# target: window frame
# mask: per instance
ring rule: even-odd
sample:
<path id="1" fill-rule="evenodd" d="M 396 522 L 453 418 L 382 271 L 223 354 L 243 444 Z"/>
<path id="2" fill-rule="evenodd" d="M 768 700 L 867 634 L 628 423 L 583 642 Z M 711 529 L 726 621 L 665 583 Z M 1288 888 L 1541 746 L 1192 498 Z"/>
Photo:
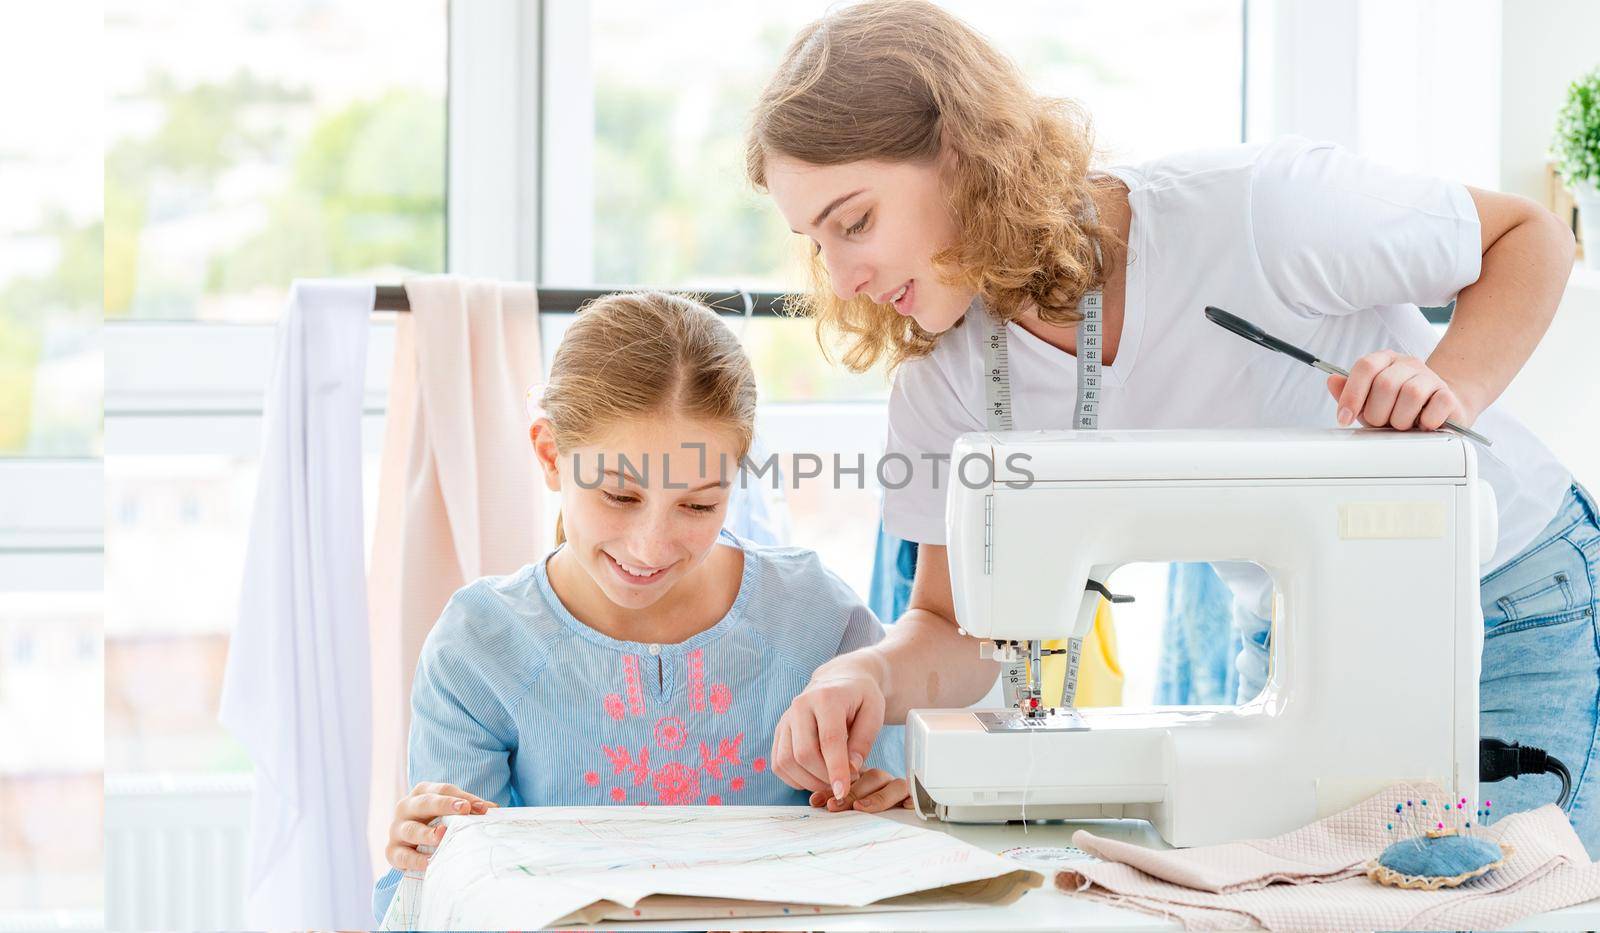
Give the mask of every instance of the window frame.
<path id="1" fill-rule="evenodd" d="M 539 282 L 550 258 L 593 241 L 565 223 L 559 237 L 544 237 L 544 196 L 583 205 L 584 177 L 592 193 L 592 161 L 562 128 L 593 114 L 592 93 L 578 93 L 562 76 L 588 75 L 590 0 L 478 0 L 448 4 L 446 238 L 446 270 L 454 274 Z M 159 454 L 254 454 L 258 448 L 264 392 L 274 352 L 274 325 L 205 321 L 106 320 L 105 449 L 111 457 Z M 1312 17 L 1336 18 L 1339 13 L 1291 0 L 1240 0 L 1245 32 L 1241 65 L 1241 134 L 1262 123 L 1262 114 L 1293 115 L 1295 107 L 1332 107 L 1327 97 L 1281 100 L 1259 87 L 1274 71 L 1256 66 L 1263 58 L 1295 62 L 1307 43 L 1334 58 Z M 769 451 L 807 450 L 817 446 L 809 427 L 821 413 L 835 433 L 829 445 L 847 456 L 881 454 L 887 402 L 877 401 L 764 403 L 758 418 Z M 371 322 L 364 400 L 364 433 L 370 450 L 380 445 L 394 335 L 394 319 L 378 313 Z M 1261 12 L 1285 5 L 1296 7 L 1296 29 L 1277 28 Z M 564 323 L 557 314 L 541 320 L 547 358 Z M 45 499 L 61 502 L 86 495 L 55 492 Z M 542 187 L 552 177 L 563 178 L 559 188 Z M 586 225 L 593 219 L 587 210 L 574 210 Z M 546 110 L 547 88 L 559 102 Z"/>
<path id="2" fill-rule="evenodd" d="M 584 187 L 565 172 L 591 172 L 581 146 L 555 146 L 552 141 L 571 137 L 560 130 L 585 113 L 582 94 L 563 95 L 564 104 L 544 112 L 545 89 L 571 89 L 560 74 L 587 73 L 590 0 L 477 0 L 448 4 L 446 270 L 454 274 L 539 282 L 554 245 L 544 247 L 546 239 L 570 244 L 593 241 L 564 225 L 561 237 L 544 237 L 543 181 L 560 173 L 563 204 Z M 239 416 L 259 418 L 272 354 L 273 325 L 210 321 L 119 319 L 104 322 L 106 365 L 106 449 L 112 455 L 195 450 L 205 435 L 223 439 L 229 451 L 243 451 L 244 430 L 227 422 Z M 1272 91 L 1273 75 L 1316 50 L 1317 61 L 1336 60 L 1354 45 L 1355 30 L 1335 26 L 1355 21 L 1340 5 L 1307 4 L 1299 0 L 1241 0 L 1245 38 L 1241 65 L 1242 133 L 1248 140 L 1262 124 L 1295 127 L 1305 113 L 1326 109 L 1347 112 L 1351 101 L 1338 99 L 1337 89 L 1286 95 Z M 380 363 L 392 358 L 393 321 L 377 314 L 371 326 L 364 409 L 380 417 L 387 400 L 388 369 Z M 831 406 L 883 410 L 879 401 Z M 1271 15 L 1279 6 L 1292 8 L 1294 16 Z M 195 431 L 182 431 L 182 419 L 191 417 Z M 782 403 L 785 412 L 807 403 Z M 149 431 L 133 431 L 130 418 Z"/>
<path id="3" fill-rule="evenodd" d="M 0 458 L 0 559 L 0 592 L 95 592 L 101 589 L 103 577 L 103 474 L 99 458 L 26 458 Z"/>
<path id="4" fill-rule="evenodd" d="M 542 64 L 538 83 L 519 82 L 520 93 L 530 98 L 517 110 L 538 112 L 542 138 L 535 200 L 538 241 L 537 262 L 526 279 L 543 286 L 589 286 L 593 282 L 594 204 L 593 131 L 595 120 L 593 85 L 588 79 L 592 61 L 590 21 L 594 0 L 539 0 L 541 26 L 532 48 Z M 1353 64 L 1354 31 L 1354 15 L 1303 0 L 1239 0 L 1241 31 L 1239 142 L 1250 141 L 1253 133 L 1294 132 L 1271 127 L 1305 125 L 1315 130 L 1314 116 L 1326 107 L 1342 115 L 1352 110 L 1339 82 L 1307 81 L 1287 95 L 1272 91 L 1273 64 L 1286 73 L 1295 73 L 1291 64 L 1315 52 L 1319 64 L 1349 54 Z M 560 237 L 545 237 L 552 216 L 562 217 Z M 1291 15 L 1274 15 L 1277 7 L 1288 7 Z M 558 177 L 561 184 L 547 188 L 543 182 Z M 615 285 L 643 285 L 649 283 L 611 283 Z"/>

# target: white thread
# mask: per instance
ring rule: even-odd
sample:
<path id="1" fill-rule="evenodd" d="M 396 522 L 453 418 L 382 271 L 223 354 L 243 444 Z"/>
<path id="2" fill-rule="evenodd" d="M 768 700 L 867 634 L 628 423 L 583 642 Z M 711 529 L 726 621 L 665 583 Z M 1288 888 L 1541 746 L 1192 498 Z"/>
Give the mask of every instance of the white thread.
<path id="1" fill-rule="evenodd" d="M 1031 785 L 1036 763 L 1035 752 L 1035 742 L 1038 737 L 1038 730 L 1030 730 L 1026 739 L 1028 750 L 1028 767 L 1025 774 L 1023 797 L 1021 803 L 1021 816 L 1024 835 L 1028 835 L 1028 821 L 1026 813 L 1027 801 L 1031 793 Z"/>

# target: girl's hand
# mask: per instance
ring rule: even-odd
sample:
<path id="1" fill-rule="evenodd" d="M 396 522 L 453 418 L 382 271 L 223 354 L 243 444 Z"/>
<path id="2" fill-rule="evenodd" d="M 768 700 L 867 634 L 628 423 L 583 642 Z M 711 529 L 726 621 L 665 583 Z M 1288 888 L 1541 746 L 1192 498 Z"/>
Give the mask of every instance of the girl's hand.
<path id="1" fill-rule="evenodd" d="M 397 803 L 385 854 L 390 865 L 402 871 L 425 871 L 430 858 L 416 850 L 421 845 L 436 847 L 444 837 L 445 828 L 442 824 L 430 825 L 434 819 L 449 815 L 482 814 L 497 804 L 471 794 L 451 784 L 426 782 L 419 784 Z"/>
<path id="2" fill-rule="evenodd" d="M 876 679 L 848 669 L 832 673 L 824 666 L 817 671 L 811 683 L 792 702 L 775 729 L 771 756 L 772 772 L 791 787 L 843 798 L 860 770 L 884 721 L 885 696 Z"/>
<path id="3" fill-rule="evenodd" d="M 1357 417 L 1368 427 L 1390 427 L 1402 431 L 1414 429 L 1436 430 L 1448 419 L 1469 427 L 1476 416 L 1443 378 L 1419 359 L 1387 350 L 1382 350 L 1364 356 L 1351 367 L 1349 378 L 1330 374 L 1326 385 L 1338 404 L 1337 420 L 1342 425 L 1348 425 Z"/>
<path id="4" fill-rule="evenodd" d="M 895 807 L 910 808 L 912 804 L 907 781 L 880 769 L 871 769 L 862 773 L 849 789 L 842 803 L 834 799 L 831 791 L 816 791 L 811 794 L 810 805 L 814 807 L 825 806 L 831 812 L 839 812 L 849 809 L 870 813 L 880 812 Z"/>

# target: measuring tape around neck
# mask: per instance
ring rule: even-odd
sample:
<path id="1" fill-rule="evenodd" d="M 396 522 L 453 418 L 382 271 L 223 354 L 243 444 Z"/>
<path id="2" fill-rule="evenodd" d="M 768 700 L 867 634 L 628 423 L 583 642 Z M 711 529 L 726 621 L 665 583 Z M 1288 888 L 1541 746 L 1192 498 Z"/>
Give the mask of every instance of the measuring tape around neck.
<path id="1" fill-rule="evenodd" d="M 1103 315 L 1103 291 L 1095 287 L 1082 295 L 1078 305 L 1081 316 L 1077 329 L 1076 401 L 1072 427 L 1081 430 L 1098 429 L 1102 385 Z M 980 296 L 974 299 L 968 313 L 981 312 L 987 328 L 984 341 L 984 350 L 986 369 L 986 423 L 990 431 L 1014 430 L 1010 384 L 1008 341 L 1008 325 L 989 312 Z M 1104 269 L 1100 244 L 1096 239 L 1093 243 L 1097 267 Z M 1093 223 L 1095 215 L 1091 204 L 1088 215 Z"/>
<path id="2" fill-rule="evenodd" d="M 1081 431 L 1098 429 L 1102 382 L 1103 294 L 1099 287 L 1084 292 L 1079 302 L 1080 320 L 1077 327 L 1076 399 L 1072 427 Z M 991 431 L 1014 430 L 1011 399 L 1007 324 L 988 311 L 979 296 L 968 311 L 981 311 L 987 328 L 984 339 L 986 403 L 986 426 Z M 1078 681 L 1082 650 L 1082 637 L 1072 637 L 1067 640 L 1066 674 L 1062 698 L 1063 707 L 1072 708 Z M 1023 683 L 1029 679 L 1022 669 L 1032 661 L 1023 661 L 1008 668 L 1003 675 L 1007 704 L 1015 705 Z M 1093 240 L 1097 269 L 1105 269 L 1098 240 Z M 1087 212 L 1091 225 L 1096 217 L 1091 200 Z"/>

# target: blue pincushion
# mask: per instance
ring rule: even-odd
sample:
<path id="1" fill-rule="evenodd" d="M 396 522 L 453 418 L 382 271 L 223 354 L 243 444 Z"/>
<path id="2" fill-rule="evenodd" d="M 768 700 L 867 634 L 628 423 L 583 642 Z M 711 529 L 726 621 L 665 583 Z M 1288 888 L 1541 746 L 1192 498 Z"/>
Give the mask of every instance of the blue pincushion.
<path id="1" fill-rule="evenodd" d="M 1511 851 L 1490 839 L 1458 834 L 1451 829 L 1441 832 L 1431 832 L 1391 844 L 1369 867 L 1368 876 L 1379 882 L 1396 887 L 1432 889 L 1455 886 L 1501 866 Z"/>

